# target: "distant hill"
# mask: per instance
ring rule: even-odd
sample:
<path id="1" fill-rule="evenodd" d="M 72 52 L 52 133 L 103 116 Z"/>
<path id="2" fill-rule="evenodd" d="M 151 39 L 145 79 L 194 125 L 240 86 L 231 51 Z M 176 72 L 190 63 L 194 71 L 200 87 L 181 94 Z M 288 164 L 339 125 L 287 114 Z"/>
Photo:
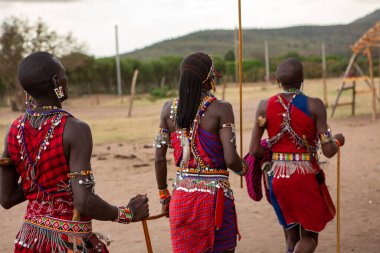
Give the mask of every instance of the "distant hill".
<path id="1" fill-rule="evenodd" d="M 243 29 L 243 58 L 250 58 L 255 57 L 262 58 L 264 53 L 264 41 L 268 41 L 269 48 L 271 57 L 281 56 L 293 51 L 295 51 L 302 55 L 320 55 L 321 42 L 325 42 L 327 55 L 350 55 L 351 51 L 349 47 L 366 31 L 378 21 L 380 20 L 380 9 L 351 23 L 344 25 L 314 26 L 298 26 L 286 28 L 270 29 Z M 141 49 L 121 55 L 124 57 L 134 58 L 142 60 L 155 59 L 163 56 L 174 55 L 184 56 L 195 51 L 204 51 L 222 57 L 230 50 L 234 50 L 233 38 L 234 34 L 234 30 L 207 30 L 192 33 L 178 38 L 163 41 Z"/>

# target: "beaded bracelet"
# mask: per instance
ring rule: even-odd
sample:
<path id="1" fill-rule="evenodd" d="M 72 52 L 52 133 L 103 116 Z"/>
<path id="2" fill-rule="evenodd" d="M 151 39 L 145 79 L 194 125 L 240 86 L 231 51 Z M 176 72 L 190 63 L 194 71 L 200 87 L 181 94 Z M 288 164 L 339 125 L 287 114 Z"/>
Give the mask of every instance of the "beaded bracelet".
<path id="1" fill-rule="evenodd" d="M 243 161 L 242 159 L 242 170 L 239 172 L 235 172 L 234 170 L 235 174 L 242 176 L 245 176 L 248 172 L 248 168 L 244 162 Z"/>
<path id="2" fill-rule="evenodd" d="M 321 145 L 325 144 L 329 142 L 332 142 L 333 140 L 331 133 L 331 130 L 329 129 L 324 133 L 319 134 L 319 137 Z"/>
<path id="3" fill-rule="evenodd" d="M 167 200 L 171 197 L 169 190 L 166 188 L 164 189 L 159 189 L 159 193 L 160 201 L 161 204 L 165 204 Z"/>
<path id="4" fill-rule="evenodd" d="M 129 224 L 133 219 L 133 214 L 132 210 L 123 206 L 119 207 L 118 208 L 118 218 L 113 222 L 116 222 L 124 224 Z"/>

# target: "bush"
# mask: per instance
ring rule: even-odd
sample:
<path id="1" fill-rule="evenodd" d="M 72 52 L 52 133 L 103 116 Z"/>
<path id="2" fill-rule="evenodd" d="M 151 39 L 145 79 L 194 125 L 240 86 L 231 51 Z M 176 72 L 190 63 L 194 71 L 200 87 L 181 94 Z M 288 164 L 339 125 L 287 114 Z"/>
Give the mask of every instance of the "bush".
<path id="1" fill-rule="evenodd" d="M 178 93 L 174 90 L 169 88 L 171 87 L 165 85 L 163 88 L 160 88 L 156 87 L 151 89 L 149 93 L 150 95 L 150 99 L 154 101 L 155 100 L 163 98 L 167 98 L 176 96 L 177 94 Z"/>

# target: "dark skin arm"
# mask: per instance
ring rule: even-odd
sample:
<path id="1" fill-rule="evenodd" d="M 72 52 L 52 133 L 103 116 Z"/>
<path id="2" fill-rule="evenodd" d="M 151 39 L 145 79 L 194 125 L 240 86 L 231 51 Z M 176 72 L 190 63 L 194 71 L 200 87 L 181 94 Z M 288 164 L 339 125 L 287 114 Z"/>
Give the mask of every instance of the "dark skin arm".
<path id="1" fill-rule="evenodd" d="M 156 148 L 155 161 L 155 166 L 156 178 L 157 184 L 159 189 L 163 189 L 167 188 L 167 164 L 166 155 L 168 146 L 164 145 L 160 148 Z M 167 101 L 164 105 L 161 112 L 159 128 L 162 128 L 167 129 L 171 132 L 175 129 L 169 129 L 168 123 L 167 120 L 169 119 L 170 115 L 170 111 L 171 101 Z"/>
<path id="2" fill-rule="evenodd" d="M 5 209 L 9 209 L 14 206 L 25 201 L 26 200 L 21 186 L 18 182 L 20 175 L 18 174 L 14 165 L 9 166 L 0 166 L 0 203 Z M 8 136 L 9 128 L 4 141 L 4 150 L 2 156 L 4 158 L 9 158 L 8 145 Z"/>
<path id="3" fill-rule="evenodd" d="M 232 107 L 230 103 L 221 101 L 217 101 L 219 109 L 217 108 L 219 120 L 219 136 L 223 147 L 225 163 L 226 163 L 227 167 L 235 172 L 241 172 L 243 168 L 242 165 L 242 161 L 236 150 L 236 146 L 231 140 L 236 137 L 233 133 L 231 127 L 221 127 L 225 124 L 231 123 L 234 124 L 234 116 Z"/>
<path id="4" fill-rule="evenodd" d="M 328 128 L 327 121 L 327 114 L 325 106 L 323 102 L 323 101 L 318 98 L 310 98 L 310 96 L 308 101 L 309 105 L 309 108 L 311 113 L 315 120 L 316 124 L 316 129 L 318 134 L 327 132 Z M 330 142 L 326 143 L 321 146 L 323 154 L 328 158 L 332 157 L 336 154 L 338 150 L 338 145 L 334 142 Z M 341 134 L 339 133 L 335 135 L 332 138 L 338 140 L 341 146 L 343 146 L 345 142 L 345 137 Z"/>
<path id="5" fill-rule="evenodd" d="M 90 164 L 90 160 L 92 152 L 92 136 L 90 128 L 87 124 L 77 119 L 69 117 L 67 120 L 63 137 L 65 154 L 69 162 L 70 172 L 79 172 L 83 170 L 91 170 Z M 92 187 L 87 187 L 84 185 L 79 184 L 79 180 L 85 180 L 87 176 L 80 176 L 71 180 L 74 199 L 74 205 L 81 215 L 88 216 L 94 219 L 108 221 L 114 221 L 118 216 L 118 209 L 104 200 L 100 197 L 92 192 Z M 139 195 L 131 199 L 127 207 L 131 209 L 134 215 L 133 221 L 139 221 L 149 216 L 148 199 L 145 195 Z"/>
<path id="6" fill-rule="evenodd" d="M 168 147 L 164 145 L 163 144 L 161 148 L 156 148 L 155 159 L 155 167 L 156 179 L 158 187 L 161 190 L 167 188 L 167 163 L 166 156 Z M 172 101 L 167 101 L 164 105 L 161 112 L 160 121 L 159 127 L 162 128 L 167 129 L 171 132 L 174 131 L 174 125 L 167 121 L 170 119 L 170 107 L 172 103 Z M 168 198 L 162 205 L 162 212 L 168 212 L 169 208 L 170 198 Z M 168 124 L 172 125 L 169 128 Z"/>
<path id="7" fill-rule="evenodd" d="M 268 100 L 264 100 L 260 102 L 256 112 L 255 118 L 255 122 L 252 133 L 250 145 L 249 152 L 256 157 L 261 157 L 265 154 L 265 150 L 261 145 L 261 140 L 265 130 L 265 127 L 259 127 L 257 123 L 257 120 L 259 116 L 264 116 L 262 117 L 266 118 L 266 111 Z"/>

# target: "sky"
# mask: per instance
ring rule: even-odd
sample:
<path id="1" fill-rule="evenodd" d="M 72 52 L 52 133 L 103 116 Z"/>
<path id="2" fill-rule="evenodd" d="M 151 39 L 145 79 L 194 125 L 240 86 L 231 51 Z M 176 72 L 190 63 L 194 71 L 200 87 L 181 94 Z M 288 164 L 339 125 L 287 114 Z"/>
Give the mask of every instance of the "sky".
<path id="1" fill-rule="evenodd" d="M 0 0 L 0 21 L 7 17 L 12 16 L 22 17 L 34 22 L 39 18 L 46 22 L 50 28 L 56 30 L 59 34 L 64 35 L 71 32 L 78 41 L 85 43 L 87 53 L 98 57 L 111 55 L 115 54 L 115 25 L 119 26 L 119 46 L 120 52 L 127 52 L 142 48 L 161 41 L 181 36 L 201 30 L 214 29 L 232 29 L 238 25 L 238 0 L 85 0 Z M 311 24 L 315 25 L 342 24 L 349 23 L 380 8 L 380 0 L 245 0 L 241 0 L 242 8 L 242 28 L 272 28 Z"/>

